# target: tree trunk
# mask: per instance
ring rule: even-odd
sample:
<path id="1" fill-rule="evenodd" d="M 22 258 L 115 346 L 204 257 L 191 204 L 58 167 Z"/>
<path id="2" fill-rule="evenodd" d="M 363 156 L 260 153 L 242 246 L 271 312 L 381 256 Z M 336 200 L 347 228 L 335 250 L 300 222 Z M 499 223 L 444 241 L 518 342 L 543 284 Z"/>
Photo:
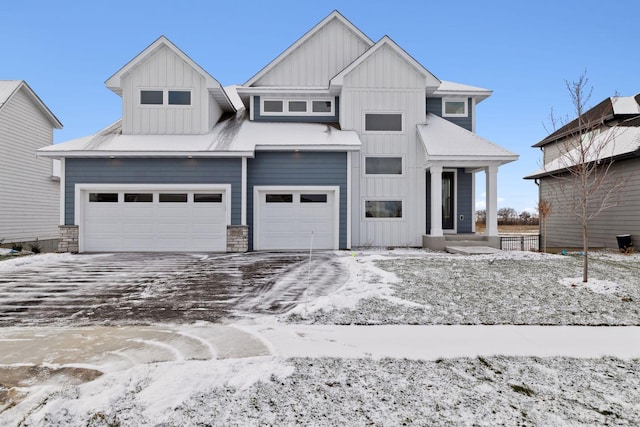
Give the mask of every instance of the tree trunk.
<path id="1" fill-rule="evenodd" d="M 585 223 L 583 226 L 583 283 L 587 283 L 588 281 L 588 233 L 587 226 Z"/>

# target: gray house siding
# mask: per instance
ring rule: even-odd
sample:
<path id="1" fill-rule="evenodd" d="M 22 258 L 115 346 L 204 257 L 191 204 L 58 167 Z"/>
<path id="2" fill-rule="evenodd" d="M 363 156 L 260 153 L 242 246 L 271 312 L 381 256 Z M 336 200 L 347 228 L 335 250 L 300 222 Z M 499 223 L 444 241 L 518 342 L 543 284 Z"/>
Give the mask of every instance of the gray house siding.
<path id="1" fill-rule="evenodd" d="M 231 219 L 232 224 L 237 225 L 241 224 L 241 159 L 237 158 L 215 159 L 185 159 L 179 158 L 157 159 L 80 159 L 68 158 L 65 162 L 65 225 L 74 225 L 75 193 L 75 184 L 81 183 L 120 184 L 231 184 L 232 188 Z"/>
<path id="2" fill-rule="evenodd" d="M 254 186 L 295 186 L 299 185 L 318 186 L 339 186 L 340 190 L 339 233 L 339 246 L 342 250 L 347 247 L 347 154 L 343 152 L 257 152 L 254 159 L 248 159 L 247 185 L 247 214 L 249 229 L 249 249 L 253 250 L 253 227 L 254 209 L 253 202 Z"/>
<path id="3" fill-rule="evenodd" d="M 456 191 L 457 215 L 456 221 L 457 233 L 473 233 L 472 225 L 474 209 L 473 206 L 473 177 L 472 173 L 465 173 L 463 168 L 458 168 L 456 176 Z M 430 209 L 431 203 L 430 191 L 431 185 L 430 173 L 427 169 L 426 174 L 426 226 L 427 234 L 429 234 L 431 229 L 431 213 Z M 460 215 L 464 217 L 460 221 Z"/>
<path id="4" fill-rule="evenodd" d="M 613 165 L 611 171 L 627 179 L 618 205 L 603 211 L 589 222 L 589 246 L 594 247 L 617 248 L 616 235 L 625 234 L 631 234 L 636 247 L 640 247 L 640 158 L 619 161 Z M 540 183 L 540 198 L 551 202 L 552 212 L 547 219 L 546 233 L 547 237 L 546 243 L 548 248 L 567 248 L 582 247 L 582 229 L 571 212 L 570 207 L 571 193 L 559 189 L 560 182 L 554 178 L 541 178 Z"/>
<path id="5" fill-rule="evenodd" d="M 260 107 L 261 105 L 259 96 L 254 96 L 253 113 L 253 120 L 260 122 L 294 122 L 317 123 L 339 123 L 339 97 L 334 97 L 334 116 L 314 116 L 310 115 L 292 116 L 283 115 L 281 116 L 270 115 L 266 116 L 262 116 Z"/>
<path id="6" fill-rule="evenodd" d="M 443 117 L 445 119 L 457 125 L 462 127 L 467 130 L 473 131 L 473 118 L 472 99 L 469 97 L 467 106 L 468 110 L 468 117 Z M 426 111 L 436 115 L 442 117 L 442 97 L 435 98 L 426 98 Z"/>

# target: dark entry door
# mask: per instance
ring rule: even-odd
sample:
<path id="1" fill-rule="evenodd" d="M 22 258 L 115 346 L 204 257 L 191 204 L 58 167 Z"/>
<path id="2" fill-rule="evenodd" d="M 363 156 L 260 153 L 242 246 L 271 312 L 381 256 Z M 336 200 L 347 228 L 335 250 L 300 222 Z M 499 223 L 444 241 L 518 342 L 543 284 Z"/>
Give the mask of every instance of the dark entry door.
<path id="1" fill-rule="evenodd" d="M 442 177 L 442 229 L 447 230 L 454 229 L 454 218 L 455 176 L 455 172 L 443 172 Z"/>

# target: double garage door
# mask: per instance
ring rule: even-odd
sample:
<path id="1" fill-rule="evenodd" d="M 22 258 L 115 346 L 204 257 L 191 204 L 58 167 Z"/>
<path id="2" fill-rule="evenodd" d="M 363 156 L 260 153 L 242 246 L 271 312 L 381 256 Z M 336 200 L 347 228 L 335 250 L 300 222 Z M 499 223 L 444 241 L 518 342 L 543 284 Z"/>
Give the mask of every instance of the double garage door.
<path id="1" fill-rule="evenodd" d="M 134 251 L 138 252 L 143 251 L 153 252 L 162 251 L 198 251 L 217 252 L 226 250 L 226 226 L 229 222 L 230 216 L 228 210 L 228 189 L 207 189 L 169 188 L 165 189 L 139 188 L 116 189 L 100 188 L 80 192 L 83 212 L 82 218 L 81 237 L 84 244 L 82 251 L 115 251 L 119 252 Z"/>

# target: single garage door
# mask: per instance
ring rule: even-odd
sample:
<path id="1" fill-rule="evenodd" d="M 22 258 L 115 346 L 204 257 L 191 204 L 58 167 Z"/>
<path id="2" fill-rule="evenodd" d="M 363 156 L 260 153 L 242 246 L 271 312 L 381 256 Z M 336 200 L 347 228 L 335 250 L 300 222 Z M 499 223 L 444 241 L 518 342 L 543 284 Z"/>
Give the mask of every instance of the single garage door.
<path id="1" fill-rule="evenodd" d="M 339 202 L 338 190 L 333 188 L 328 190 L 268 189 L 257 189 L 254 201 L 257 210 L 254 234 L 254 250 L 301 250 L 320 249 L 337 249 L 339 224 L 338 206 Z"/>
<path id="2" fill-rule="evenodd" d="M 162 251 L 205 251 L 217 252 L 226 250 L 227 203 L 224 191 L 199 190 L 195 191 L 178 190 L 158 191 L 140 190 L 112 191 L 100 189 L 99 191 L 83 191 L 83 251 L 116 251 L 120 252 L 135 251 L 155 252 Z"/>

